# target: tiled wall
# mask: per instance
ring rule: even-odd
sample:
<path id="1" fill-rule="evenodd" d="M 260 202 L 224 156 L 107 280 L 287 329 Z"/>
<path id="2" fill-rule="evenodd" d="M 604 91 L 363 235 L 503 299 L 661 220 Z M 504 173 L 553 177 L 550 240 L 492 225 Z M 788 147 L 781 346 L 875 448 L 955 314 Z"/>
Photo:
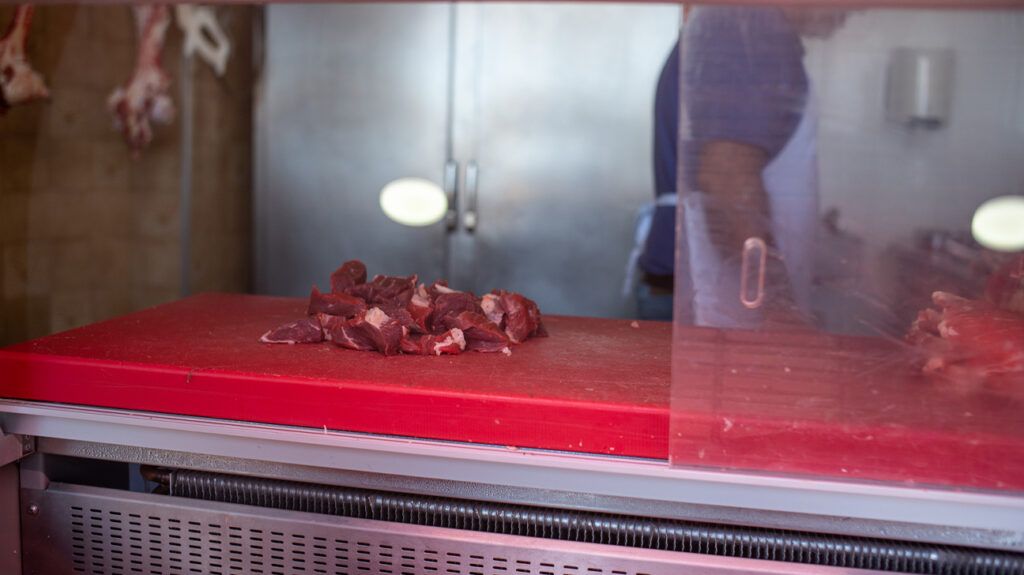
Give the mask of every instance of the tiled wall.
<path id="1" fill-rule="evenodd" d="M 15 107 L 0 117 L 0 231 L 2 304 L 1 345 L 93 322 L 179 297 L 181 272 L 180 199 L 182 164 L 181 118 L 171 125 L 157 128 L 153 143 L 135 159 L 113 126 L 105 104 L 109 92 L 129 79 L 135 59 L 135 29 L 130 9 L 124 6 L 40 6 L 36 11 L 28 46 L 29 59 L 44 76 L 52 94 L 50 101 Z M 248 287 L 252 66 L 251 52 L 253 8 L 220 6 L 217 13 L 234 46 L 226 77 L 217 79 L 207 65 L 196 60 L 193 72 L 194 102 L 191 290 L 245 291 Z M 181 113 L 181 32 L 171 25 L 162 64 L 172 79 L 172 95 Z M 0 27 L 5 27 L 13 11 L 10 6 L 0 7 Z"/>
<path id="2" fill-rule="evenodd" d="M 967 232 L 975 209 L 987 199 L 1000 195 L 1024 193 L 1024 56 L 1024 10 L 875 10 L 855 11 L 831 41 L 810 43 L 808 66 L 818 88 L 823 113 L 819 130 L 823 207 L 840 209 L 840 225 L 879 246 L 907 240 L 921 228 Z M 949 121 L 938 129 L 912 129 L 886 121 L 885 115 L 886 72 L 894 48 L 951 49 L 955 61 Z"/>

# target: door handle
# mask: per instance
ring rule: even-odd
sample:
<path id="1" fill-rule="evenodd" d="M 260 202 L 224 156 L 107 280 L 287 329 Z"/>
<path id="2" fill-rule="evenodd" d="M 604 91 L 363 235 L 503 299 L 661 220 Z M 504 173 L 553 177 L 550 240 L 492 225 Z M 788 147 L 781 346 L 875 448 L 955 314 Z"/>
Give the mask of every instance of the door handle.
<path id="1" fill-rule="evenodd" d="M 478 167 L 476 162 L 471 160 L 467 164 L 465 174 L 465 212 L 463 216 L 463 225 L 467 232 L 474 232 L 478 224 L 477 200 L 478 194 Z"/>
<path id="2" fill-rule="evenodd" d="M 740 301 L 747 309 L 757 309 L 763 304 L 765 297 L 765 284 L 767 257 L 768 248 L 764 240 L 757 237 L 752 237 L 745 240 L 741 257 L 741 270 Z M 754 278 L 754 287 L 755 291 L 752 298 L 750 292 L 750 281 L 752 274 Z M 752 259 L 756 268 L 756 275 L 751 273 L 750 266 Z"/>
<path id="3" fill-rule="evenodd" d="M 446 230 L 450 232 L 456 229 L 458 222 L 457 169 L 458 171 L 458 163 L 453 160 L 448 160 L 444 165 L 443 185 L 448 204 L 448 208 L 445 217 L 445 224 Z"/>

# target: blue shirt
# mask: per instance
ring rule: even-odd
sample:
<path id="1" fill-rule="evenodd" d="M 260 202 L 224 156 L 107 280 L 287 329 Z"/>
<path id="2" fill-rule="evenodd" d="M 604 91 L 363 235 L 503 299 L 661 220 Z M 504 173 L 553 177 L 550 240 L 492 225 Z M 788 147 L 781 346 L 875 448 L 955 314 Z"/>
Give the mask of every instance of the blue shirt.
<path id="1" fill-rule="evenodd" d="M 683 187 L 685 191 L 697 190 L 698 155 L 705 143 L 717 140 L 732 141 L 762 148 L 772 160 L 787 143 L 799 123 L 807 97 L 808 81 L 802 62 L 804 51 L 798 33 L 779 9 L 767 7 L 705 6 L 693 9 L 684 29 L 683 96 L 687 122 L 680 123 L 680 69 L 678 44 L 671 52 L 661 72 L 655 97 L 654 156 L 655 194 L 660 195 L 677 191 L 677 141 L 682 140 Z M 666 205 L 656 210 L 640 265 L 645 272 L 658 275 L 673 275 L 674 267 L 676 208 Z"/>

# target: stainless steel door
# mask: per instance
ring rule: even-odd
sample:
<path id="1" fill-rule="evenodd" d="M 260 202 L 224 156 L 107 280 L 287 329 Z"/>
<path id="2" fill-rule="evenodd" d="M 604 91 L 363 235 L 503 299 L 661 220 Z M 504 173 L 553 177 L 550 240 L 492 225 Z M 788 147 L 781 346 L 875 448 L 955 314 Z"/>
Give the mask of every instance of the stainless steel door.
<path id="1" fill-rule="evenodd" d="M 680 7 L 667 5 L 465 3 L 456 6 L 455 156 L 468 170 L 461 189 L 463 220 L 470 214 L 475 230 L 462 229 L 454 242 L 453 267 L 459 285 L 470 285 L 477 293 L 499 287 L 523 292 L 536 299 L 545 313 L 616 316 L 632 314 L 632 304 L 620 295 L 625 265 L 631 247 L 634 213 L 638 206 L 652 199 L 652 132 L 653 100 L 658 74 L 679 33 Z"/>
<path id="2" fill-rule="evenodd" d="M 343 259 L 361 258 L 372 273 L 440 275 L 444 259 L 445 231 L 443 223 L 424 228 L 407 228 L 388 219 L 379 208 L 379 192 L 388 181 L 405 176 L 423 177 L 441 185 L 447 152 L 449 73 L 450 5 L 439 3 L 408 4 L 267 5 L 264 66 L 258 87 L 256 119 L 257 143 L 255 236 L 256 290 L 261 293 L 305 295 L 313 282 L 325 283 L 328 275 Z"/>

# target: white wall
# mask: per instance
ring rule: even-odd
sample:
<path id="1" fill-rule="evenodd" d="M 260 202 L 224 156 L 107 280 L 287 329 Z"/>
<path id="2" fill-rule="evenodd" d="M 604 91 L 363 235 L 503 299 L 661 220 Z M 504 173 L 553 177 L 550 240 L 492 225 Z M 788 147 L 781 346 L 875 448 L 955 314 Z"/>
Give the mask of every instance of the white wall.
<path id="1" fill-rule="evenodd" d="M 908 238 L 917 228 L 936 228 L 967 231 L 973 210 L 985 199 L 1004 194 L 1024 194 L 1024 11 L 873 10 L 856 12 L 830 40 L 808 42 L 807 65 L 822 108 L 820 158 L 823 209 L 839 207 L 841 227 L 879 247 Z M 948 125 L 936 130 L 906 129 L 885 121 L 885 79 L 891 49 L 901 46 L 916 48 L 952 48 L 956 56 L 952 110 Z"/>

